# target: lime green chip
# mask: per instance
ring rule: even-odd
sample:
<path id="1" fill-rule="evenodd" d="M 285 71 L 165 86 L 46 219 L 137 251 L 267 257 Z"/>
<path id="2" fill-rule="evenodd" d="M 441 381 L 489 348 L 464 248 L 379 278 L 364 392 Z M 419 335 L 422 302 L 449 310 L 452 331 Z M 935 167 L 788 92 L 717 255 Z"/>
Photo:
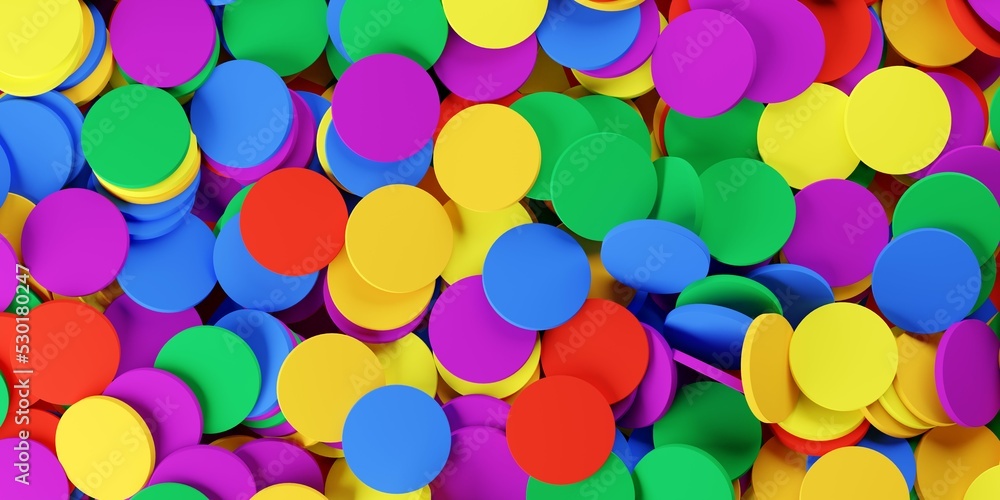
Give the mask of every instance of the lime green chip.
<path id="1" fill-rule="evenodd" d="M 684 158 L 700 173 L 722 160 L 734 158 L 748 158 L 759 159 L 757 140 L 757 127 L 764 109 L 762 104 L 747 100 L 743 100 L 733 108 L 725 113 L 711 118 L 695 118 L 684 115 L 674 110 L 668 112 L 664 126 L 664 140 L 670 154 Z"/>
<path id="2" fill-rule="evenodd" d="M 623 461 L 612 452 L 600 469 L 588 478 L 578 482 L 564 485 L 556 485 L 542 482 L 534 478 L 529 478 L 526 495 L 526 500 L 578 500 L 582 499 L 605 500 L 634 500 L 635 496 L 635 488 L 631 475 Z"/>
<path id="3" fill-rule="evenodd" d="M 603 95 L 591 95 L 578 98 L 577 102 L 584 106 L 594 119 L 600 132 L 607 133 L 613 133 L 626 136 L 646 151 L 647 155 L 652 155 L 652 143 L 649 136 L 649 131 L 640 113 L 620 99 Z"/>
<path id="4" fill-rule="evenodd" d="M 732 500 L 734 493 L 732 483 L 727 478 L 725 469 L 713 456 L 696 447 L 680 444 L 671 444 L 653 449 L 637 465 L 633 474 L 636 487 L 636 500 L 686 499 L 711 500 Z"/>
<path id="5" fill-rule="evenodd" d="M 355 62 L 372 54 L 391 53 L 405 56 L 421 65 L 425 69 L 429 69 L 440 57 L 444 49 L 449 30 L 441 0 L 352 0 L 345 3 L 341 13 L 340 32 L 348 56 Z"/>
<path id="6" fill-rule="evenodd" d="M 701 229 L 704 206 L 704 194 L 698 174 L 690 163 L 679 157 L 662 157 L 653 162 L 659 185 L 659 190 L 650 217 L 657 219 L 675 223 L 688 229 L 697 234 Z"/>
<path id="7" fill-rule="evenodd" d="M 692 283 L 681 292 L 677 299 L 677 307 L 692 304 L 712 304 L 735 310 L 751 318 L 767 313 L 782 314 L 782 307 L 777 297 L 768 288 L 753 280 L 741 276 L 720 274 L 707 277 Z"/>
<path id="8" fill-rule="evenodd" d="M 307 68 L 321 56 L 329 38 L 326 22 L 327 6 L 323 0 L 245 0 L 226 5 L 223 13 L 222 28 L 229 51 L 237 58 L 256 61 L 266 65 L 282 76 L 290 76 Z"/>

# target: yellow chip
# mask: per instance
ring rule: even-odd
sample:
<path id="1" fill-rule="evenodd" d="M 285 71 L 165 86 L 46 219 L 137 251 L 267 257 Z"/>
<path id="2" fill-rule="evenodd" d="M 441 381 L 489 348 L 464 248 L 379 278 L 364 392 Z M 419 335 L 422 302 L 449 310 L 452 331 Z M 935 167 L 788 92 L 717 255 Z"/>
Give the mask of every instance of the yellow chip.
<path id="1" fill-rule="evenodd" d="M 806 456 L 785 447 L 777 437 L 772 437 L 762 447 L 751 471 L 754 490 L 759 492 L 760 499 L 773 500 L 799 500 L 799 493 L 802 481 L 806 473 Z"/>
<path id="2" fill-rule="evenodd" d="M 332 447 L 323 443 L 316 443 L 305 447 L 307 450 L 317 455 L 329 458 L 343 458 L 344 454 L 342 449 Z"/>
<path id="3" fill-rule="evenodd" d="M 377 288 L 392 293 L 410 293 L 425 287 L 436 279 L 448 263 L 452 252 L 453 238 L 451 223 L 441 204 L 431 195 L 416 187 L 405 185 L 390 185 L 375 190 L 361 200 L 352 212 L 347 224 L 345 236 L 345 247 L 351 263 L 363 279 Z"/>
<path id="4" fill-rule="evenodd" d="M 233 435 L 227 436 L 215 440 L 210 443 L 211 446 L 216 446 L 230 451 L 234 451 L 241 446 L 255 440 L 256 438 L 244 435 Z"/>
<path id="5" fill-rule="evenodd" d="M 917 2 L 910 0 L 882 0 L 882 19 L 886 38 L 899 55 L 915 64 L 930 67 L 942 67 L 957 63 L 969 56 L 975 50 L 975 46 L 967 40 L 954 22 L 946 0 L 924 0 Z"/>
<path id="6" fill-rule="evenodd" d="M 92 497 L 110 500 L 129 498 L 143 488 L 152 473 L 155 459 L 153 438 L 147 425 L 136 411 L 120 400 L 104 396 L 92 396 L 83 399 L 72 405 L 61 417 L 56 432 L 56 453 L 70 481 L 86 494 Z"/>
<path id="7" fill-rule="evenodd" d="M 383 331 L 396 329 L 410 323 L 426 309 L 433 295 L 435 283 L 432 281 L 422 288 L 410 293 L 389 293 L 374 287 L 359 276 L 345 252 L 340 252 L 327 267 L 327 284 L 330 295 L 338 310 L 349 320 L 357 325 L 367 329 Z"/>
<path id="8" fill-rule="evenodd" d="M 501 399 L 510 405 L 512 405 L 519 395 L 529 386 L 540 379 L 541 375 L 541 369 L 540 364 L 532 374 L 524 385 L 513 394 Z"/>
<path id="9" fill-rule="evenodd" d="M 986 427 L 968 428 L 956 425 L 935 428 L 922 437 L 915 451 L 917 471 L 916 486 L 926 499 L 942 500 L 972 500 L 965 496 L 973 483 L 980 475 L 1000 464 L 1000 440 Z M 992 496 L 983 498 L 996 499 L 997 490 L 992 490 Z"/>
<path id="10" fill-rule="evenodd" d="M 604 1 L 582 0 L 576 0 L 576 2 L 589 8 L 597 10 L 608 11 L 617 11 L 626 10 L 641 4 L 643 0 L 608 0 Z"/>
<path id="11" fill-rule="evenodd" d="M 793 188 L 800 189 L 819 180 L 830 179 L 846 179 L 858 165 L 859 159 L 850 146 L 844 126 L 844 119 L 848 98 L 844 92 L 830 85 L 815 83 L 801 94 L 787 101 L 768 105 L 761 116 L 757 131 L 757 144 L 763 161 L 778 171 Z"/>
<path id="12" fill-rule="evenodd" d="M 767 423 L 775 423 L 785 420 L 795 408 L 801 393 L 792 376 L 789 364 L 789 347 L 793 333 L 793 328 L 784 317 L 778 314 L 761 314 L 751 323 L 743 343 L 741 361 L 741 370 L 744 393 L 749 407 L 757 419 Z"/>
<path id="13" fill-rule="evenodd" d="M 932 336 L 922 335 L 920 339 L 905 333 L 896 338 L 899 362 L 894 384 L 894 388 L 901 401 L 912 414 L 922 421 L 937 426 L 953 425 L 953 421 L 944 410 L 937 390 L 935 370 L 935 364 L 937 352 L 937 340 Z"/>
<path id="14" fill-rule="evenodd" d="M 393 494 L 380 492 L 366 485 L 357 478 L 349 467 L 347 460 L 342 459 L 334 462 L 327 476 L 325 487 L 325 494 L 328 499 L 349 500 L 432 500 L 430 486 L 426 486 L 413 492 L 401 494 Z"/>
<path id="15" fill-rule="evenodd" d="M 816 441 L 828 441 L 843 437 L 856 429 L 865 419 L 860 411 L 852 411 L 842 412 L 830 410 L 818 405 L 803 395 L 799 397 L 795 408 L 789 416 L 777 425 L 794 436 L 807 440 Z"/>
<path id="16" fill-rule="evenodd" d="M 888 387 L 885 394 L 880 397 L 877 402 L 894 420 L 907 427 L 913 429 L 926 430 L 935 427 L 931 424 L 923 421 L 914 415 L 901 400 L 893 384 Z"/>
<path id="17" fill-rule="evenodd" d="M 21 237 L 25 221 L 30 212 L 34 209 L 35 205 L 29 200 L 17 194 L 11 193 L 7 193 L 4 201 L 0 206 L 0 235 L 4 236 L 13 248 L 19 262 L 23 262 L 21 250 Z"/>
<path id="18" fill-rule="evenodd" d="M 926 429 L 917 429 L 906 426 L 893 418 L 886 410 L 878 400 L 867 407 L 861 410 L 865 417 L 871 425 L 883 433 L 892 437 L 907 439 L 923 433 Z"/>
<path id="19" fill-rule="evenodd" d="M 64 96 L 68 98 L 75 104 L 80 106 L 94 100 L 108 84 L 114 71 L 114 64 L 110 42 L 107 41 L 102 57 L 94 71 L 81 82 L 74 87 L 61 91 Z"/>
<path id="20" fill-rule="evenodd" d="M 517 90 L 524 95 L 543 91 L 560 93 L 565 91 L 570 88 L 570 83 L 565 72 L 564 67 L 555 62 L 546 54 L 544 50 L 539 50 L 537 56 L 534 66 L 528 80 Z"/>
<path id="21" fill-rule="evenodd" d="M 840 287 L 833 287 L 832 290 L 834 294 L 835 300 L 840 301 L 848 300 L 856 297 L 867 290 L 871 285 L 871 275 L 870 275 L 853 284 Z"/>
<path id="22" fill-rule="evenodd" d="M 451 222 L 454 238 L 454 243 L 451 258 L 441 274 L 442 278 L 450 284 L 470 276 L 482 274 L 484 262 L 489 249 L 499 236 L 511 228 L 532 222 L 530 215 L 523 205 L 519 203 L 495 212 L 478 212 L 464 208 L 452 201 L 444 203 L 444 209 Z"/>
<path id="23" fill-rule="evenodd" d="M 965 500 L 995 500 L 1000 490 L 1000 464 L 982 473 L 975 479 L 966 492 Z"/>
<path id="24" fill-rule="evenodd" d="M 905 479 L 897 466 L 883 454 L 868 448 L 853 446 L 849 446 L 836 449 L 820 457 L 807 471 L 802 482 L 800 498 L 811 500 L 837 500 L 866 498 L 884 500 L 909 500 L 909 489 Z"/>
<path id="25" fill-rule="evenodd" d="M 592 93 L 605 95 L 622 99 L 632 99 L 650 92 L 654 88 L 650 58 L 635 70 L 622 76 L 611 78 L 597 78 L 582 73 L 577 70 L 572 70 L 574 77 L 579 81 L 581 85 Z"/>
<path id="26" fill-rule="evenodd" d="M 257 492 L 250 500 L 326 500 L 325 496 L 314 489 L 304 485 L 295 483 L 282 483 L 269 486 Z"/>
<path id="27" fill-rule="evenodd" d="M 459 378 L 446 369 L 436 356 L 434 358 L 435 364 L 442 380 L 457 393 L 462 395 L 475 394 L 483 394 L 502 399 L 512 395 L 520 390 L 528 383 L 539 367 L 541 348 L 541 341 L 538 339 L 528 359 L 514 374 L 500 381 L 485 384 L 466 381 Z"/>
<path id="28" fill-rule="evenodd" d="M 861 80 L 849 97 L 845 118 L 847 136 L 852 149 L 865 164 L 877 171 L 889 174 L 908 174 L 924 168 L 940 155 L 951 133 L 952 121 L 950 106 L 942 89 L 929 75 L 917 69 L 901 66 L 892 66 L 877 70 Z"/>
<path id="29" fill-rule="evenodd" d="M 305 340 L 291 351 L 282 364 L 277 381 L 277 396 L 282 412 L 290 425 L 307 437 L 326 443 L 341 442 L 344 423 L 351 407 L 363 396 L 374 389 L 385 385 L 385 375 L 377 357 L 369 348 L 359 341 L 343 334 L 322 334 Z"/>
<path id="30" fill-rule="evenodd" d="M 378 358 L 384 371 L 387 385 L 404 385 L 416 388 L 433 398 L 436 393 L 438 376 L 433 357 L 429 348 L 416 334 L 411 333 L 395 341 L 381 344 L 366 344 Z"/>
<path id="31" fill-rule="evenodd" d="M 451 28 L 465 40 L 479 47 L 491 49 L 500 49 L 510 47 L 523 41 L 533 34 L 542 22 L 548 4 L 547 0 L 479 0 L 474 2 L 466 0 L 443 0 L 444 13 Z"/>
<path id="32" fill-rule="evenodd" d="M 29 96 L 37 95 L 53 89 L 70 75 L 77 65 L 85 45 L 83 3 L 71 0 L 31 1 L 19 0 L 0 0 L 0 33 L 4 33 L 5 43 L 0 44 L 0 90 L 14 95 Z"/>
<path id="33" fill-rule="evenodd" d="M 464 109 L 449 120 L 441 130 L 433 151 L 435 174 L 443 190 L 456 203 L 468 209 L 481 212 L 493 212 L 512 206 L 524 197 L 537 179 L 541 162 L 541 152 L 539 140 L 532 127 L 522 116 L 508 107 L 495 104 L 479 104 Z"/>
<path id="34" fill-rule="evenodd" d="M 876 313 L 862 306 L 851 303 L 835 303 L 822 306 L 807 315 L 797 327 L 790 343 L 789 357 L 792 374 L 802 393 L 817 404 L 835 411 L 856 411 L 869 405 L 883 395 L 895 376 L 897 365 L 895 340 L 890 329 Z"/>

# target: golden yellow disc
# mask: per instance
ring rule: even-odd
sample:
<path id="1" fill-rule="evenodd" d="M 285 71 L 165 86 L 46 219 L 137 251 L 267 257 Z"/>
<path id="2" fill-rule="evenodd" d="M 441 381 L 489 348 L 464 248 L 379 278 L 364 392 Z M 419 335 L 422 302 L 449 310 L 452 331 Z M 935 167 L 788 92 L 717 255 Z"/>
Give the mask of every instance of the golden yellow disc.
<path id="1" fill-rule="evenodd" d="M 853 446 L 848 446 L 836 449 L 823 455 L 807 471 L 801 485 L 800 498 L 807 500 L 833 500 L 856 499 L 909 500 L 909 489 L 905 479 L 897 466 L 883 454 L 868 448 Z"/>
<path id="2" fill-rule="evenodd" d="M 332 109 L 327 111 L 321 119 L 317 129 L 316 145 L 318 158 L 326 176 L 340 188 L 346 190 L 335 178 L 330 167 L 326 147 L 326 140 L 332 121 Z"/>
<path id="3" fill-rule="evenodd" d="M 94 71 L 81 82 L 75 86 L 66 90 L 60 91 L 63 95 L 79 106 L 90 102 L 98 97 L 102 91 L 108 84 L 114 71 L 114 64 L 110 42 L 107 41 L 102 57 Z"/>
<path id="4" fill-rule="evenodd" d="M 344 423 L 349 411 L 356 401 L 372 390 L 385 385 L 385 375 L 377 357 L 366 345 L 351 337 L 340 334 L 322 334 L 307 339 L 293 349 L 285 359 L 280 369 L 277 382 L 277 396 L 282 412 L 289 423 L 305 436 L 326 443 L 341 442 Z"/>
<path id="5" fill-rule="evenodd" d="M 749 407 L 758 420 L 767 423 L 776 423 L 785 420 L 795 408 L 801 393 L 792 376 L 789 363 L 789 348 L 793 333 L 793 328 L 785 318 L 778 314 L 762 314 L 753 321 L 748 329 L 743 343 L 741 361 L 741 371 L 744 393 Z"/>
<path id="6" fill-rule="evenodd" d="M 799 438 L 814 441 L 828 441 L 845 436 L 862 424 L 864 417 L 859 410 L 843 412 L 830 410 L 818 405 L 803 395 L 799 397 L 796 407 L 784 421 L 778 423 L 779 427 Z"/>
<path id="7" fill-rule="evenodd" d="M 615 0 L 603 1 L 581 0 L 576 0 L 576 2 L 589 8 L 597 10 L 608 11 L 608 12 L 626 10 L 639 5 L 644 0 Z"/>
<path id="8" fill-rule="evenodd" d="M 27 96 L 37 95 L 53 89 L 67 77 L 76 67 L 85 44 L 83 11 L 87 9 L 81 2 L 70 0 L 57 0 L 42 2 L 19 0 L 0 0 L 0 33 L 4 33 L 5 43 L 0 44 L 0 90 L 14 95 Z"/>
<path id="9" fill-rule="evenodd" d="M 915 429 L 901 424 L 890 415 L 881 404 L 880 401 L 876 401 L 867 407 L 861 410 L 865 417 L 871 425 L 883 433 L 892 437 L 904 439 L 916 436 L 924 432 L 927 429 Z"/>
<path id="10" fill-rule="evenodd" d="M 627 307 L 636 295 L 636 290 L 618 281 L 606 270 L 600 256 L 601 242 L 586 239 L 574 233 L 562 224 L 559 228 L 570 234 L 585 251 L 591 271 L 591 283 L 587 298 L 600 298 L 612 301 L 621 305 Z"/>
<path id="11" fill-rule="evenodd" d="M 525 40 L 540 26 L 549 3 L 545 0 L 481 0 L 473 2 L 466 0 L 443 0 L 444 13 L 451 28 L 465 40 L 472 44 L 483 48 L 494 49 L 508 48 Z"/>
<path id="12" fill-rule="evenodd" d="M 449 386 L 444 380 L 439 373 L 436 394 L 436 398 L 444 404 L 462 395 Z"/>
<path id="13" fill-rule="evenodd" d="M 921 339 L 905 333 L 896 338 L 899 362 L 896 377 L 894 381 L 894 388 L 901 401 L 912 414 L 922 421 L 937 426 L 953 425 L 953 421 L 946 413 L 941 403 L 936 386 L 935 363 L 937 352 L 937 342 L 935 336 L 921 335 Z"/>
<path id="14" fill-rule="evenodd" d="M 390 293 L 376 288 L 360 277 L 352 265 L 346 252 L 340 252 L 327 267 L 327 282 L 330 295 L 337 308 L 347 319 L 361 327 L 373 330 L 392 330 L 408 324 L 420 315 L 427 307 L 433 294 L 435 283 L 432 281 L 422 288 L 410 293 Z"/>
<path id="15" fill-rule="evenodd" d="M 540 364 L 535 370 L 531 376 L 524 385 L 513 394 L 501 399 L 512 406 L 519 395 L 529 386 L 540 379 L 541 375 L 541 369 Z"/>
<path id="16" fill-rule="evenodd" d="M 792 188 L 801 189 L 814 182 L 826 179 L 846 179 L 857 167 L 859 160 L 848 142 L 844 122 L 848 99 L 844 92 L 827 84 L 815 83 L 804 92 L 789 100 L 768 105 L 761 116 L 757 131 L 757 143 L 762 160 L 780 173 Z"/>
<path id="17" fill-rule="evenodd" d="M 78 0 L 83 18 L 81 35 L 82 39 L 81 49 L 73 69 L 74 72 L 79 69 L 88 56 L 93 47 L 96 28 L 92 12 L 83 0 Z"/>
<path id="18" fill-rule="evenodd" d="M 632 99 L 650 92 L 654 87 L 652 75 L 651 62 L 651 57 L 635 70 L 622 76 L 610 78 L 597 78 L 582 73 L 577 70 L 572 70 L 574 77 L 579 81 L 581 85 L 592 93 L 605 95 L 622 99 Z"/>
<path id="19" fill-rule="evenodd" d="M 443 207 L 450 220 L 454 237 L 454 243 L 451 258 L 441 274 L 442 278 L 450 284 L 470 276 L 482 274 L 484 262 L 489 249 L 499 236 L 511 228 L 532 222 L 530 215 L 523 205 L 519 203 L 495 212 L 478 212 L 465 208 L 449 200 Z"/>
<path id="20" fill-rule="evenodd" d="M 759 498 L 769 500 L 798 500 L 802 481 L 806 474 L 806 456 L 785 447 L 777 437 L 772 437 L 762 447 L 752 469 L 752 483 L 755 491 L 759 492 Z"/>
<path id="21" fill-rule="evenodd" d="M 578 85 L 565 90 L 566 91 L 561 92 L 565 95 L 573 98 L 578 99 L 582 97 L 593 95 L 591 92 L 581 85 Z"/>
<path id="22" fill-rule="evenodd" d="M 943 90 L 931 77 L 918 69 L 901 66 L 892 66 L 876 70 L 861 80 L 850 95 L 845 116 L 846 131 L 851 147 L 861 160 L 874 170 L 888 174 L 908 174 L 924 168 L 940 155 L 951 133 L 952 121 L 950 107 Z"/>
<path id="23" fill-rule="evenodd" d="M 473 394 L 484 394 L 499 398 L 505 398 L 517 392 L 526 385 L 539 366 L 541 350 L 541 341 L 538 339 L 527 361 L 513 374 L 505 379 L 496 382 L 484 384 L 471 382 L 463 380 L 448 371 L 435 356 L 434 360 L 439 374 L 446 384 L 460 394 L 464 395 Z"/>
<path id="24" fill-rule="evenodd" d="M 998 494 L 1000 494 L 1000 465 L 985 471 L 975 479 L 966 492 L 965 500 L 996 500 Z"/>
<path id="25" fill-rule="evenodd" d="M 378 491 L 366 485 L 356 477 L 345 459 L 341 459 L 334 462 L 327 476 L 325 488 L 325 498 L 341 500 L 431 500 L 431 491 L 429 485 L 413 492 L 401 494 L 391 494 Z"/>
<path id="26" fill-rule="evenodd" d="M 387 385 L 405 385 L 419 389 L 433 398 L 436 393 L 438 376 L 434 359 L 428 346 L 418 337 L 411 333 L 395 341 L 381 344 L 366 344 L 378 358 L 384 371 Z"/>
<path id="27" fill-rule="evenodd" d="M 60 419 L 56 432 L 56 450 L 59 460 L 71 482 L 87 495 L 104 500 L 121 500 L 130 497 L 143 488 L 152 473 L 155 457 L 153 438 L 147 425 L 136 411 L 120 400 L 104 396 L 91 396 L 81 400 L 69 407 Z"/>
<path id="28" fill-rule="evenodd" d="M 1000 464 L 1000 440 L 986 427 L 968 428 L 956 425 L 934 428 L 922 437 L 915 451 L 917 471 L 916 484 L 926 499 L 943 500 L 970 500 L 965 495 L 975 480 L 982 474 Z M 987 498 L 995 499 L 997 491 L 993 491 L 993 496 Z"/>
<path id="29" fill-rule="evenodd" d="M 871 285 L 871 276 L 869 275 L 858 282 L 853 284 L 840 287 L 833 287 L 832 289 L 834 294 L 835 300 L 840 301 L 848 300 L 856 297 L 868 289 Z"/>
<path id="30" fill-rule="evenodd" d="M 894 384 L 889 386 L 884 394 L 879 398 L 877 402 L 888 414 L 893 419 L 908 428 L 922 430 L 926 430 L 935 427 L 931 424 L 923 421 L 914 415 L 906 406 L 899 397 Z"/>
<path id="31" fill-rule="evenodd" d="M 250 500 L 327 500 L 325 496 L 314 489 L 304 485 L 295 483 L 282 483 L 269 486 L 257 492 Z"/>
<path id="32" fill-rule="evenodd" d="M 210 445 L 220 447 L 230 451 L 234 451 L 241 446 L 257 439 L 253 437 L 244 435 L 232 435 L 230 436 L 226 436 L 215 440 L 210 443 Z"/>
<path id="33" fill-rule="evenodd" d="M 882 18 L 885 35 L 891 45 L 902 57 L 915 64 L 930 67 L 942 67 L 957 63 L 969 56 L 975 50 L 975 46 L 967 40 L 953 20 L 948 4 L 948 0 L 882 0 Z"/>
<path id="34" fill-rule="evenodd" d="M 30 212 L 34 209 L 35 205 L 29 200 L 19 195 L 12 193 L 8 193 L 3 204 L 0 207 L 0 235 L 4 236 L 13 248 L 19 262 L 23 262 L 21 250 L 21 237 L 25 221 Z"/>
<path id="35" fill-rule="evenodd" d="M 312 445 L 306 446 L 307 450 L 317 455 L 329 458 L 343 458 L 344 454 L 342 449 L 332 447 L 323 443 L 317 443 Z"/>
<path id="36" fill-rule="evenodd" d="M 565 72 L 564 67 L 553 61 L 541 48 L 538 52 L 534 67 L 528 79 L 518 90 L 522 94 L 526 95 L 538 92 L 555 92 L 560 93 L 565 91 L 570 88 L 570 83 Z"/>
<path id="37" fill-rule="evenodd" d="M 450 260 L 454 240 L 450 220 L 440 203 L 431 195 L 416 187 L 405 185 L 390 185 L 374 190 L 362 199 L 353 210 L 347 224 L 345 236 L 345 249 L 353 266 L 364 280 L 379 289 L 393 293 L 408 293 L 416 291 L 435 281 Z"/>

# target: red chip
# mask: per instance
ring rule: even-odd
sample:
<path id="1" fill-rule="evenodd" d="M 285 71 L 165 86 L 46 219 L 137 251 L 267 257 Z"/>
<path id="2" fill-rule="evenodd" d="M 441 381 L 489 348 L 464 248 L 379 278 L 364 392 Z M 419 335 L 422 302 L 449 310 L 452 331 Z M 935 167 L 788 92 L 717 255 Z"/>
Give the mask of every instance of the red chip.
<path id="1" fill-rule="evenodd" d="M 775 435 L 786 447 L 798 453 L 815 456 L 820 456 L 836 449 L 843 447 L 856 445 L 864 436 L 870 428 L 870 424 L 867 420 L 863 420 L 861 424 L 854 430 L 842 437 L 827 441 L 816 441 L 808 440 L 797 437 L 775 424 L 769 425 Z"/>

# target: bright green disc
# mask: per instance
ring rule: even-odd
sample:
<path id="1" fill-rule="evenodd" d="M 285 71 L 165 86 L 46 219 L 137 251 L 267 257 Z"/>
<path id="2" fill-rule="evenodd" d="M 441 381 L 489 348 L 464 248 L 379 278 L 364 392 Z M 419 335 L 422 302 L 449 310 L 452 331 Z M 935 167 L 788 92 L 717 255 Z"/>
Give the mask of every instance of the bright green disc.
<path id="1" fill-rule="evenodd" d="M 783 177 L 771 167 L 757 160 L 742 158 L 734 158 L 719 162 L 702 173 L 700 178 L 705 198 L 705 208 L 700 236 L 707 245 L 712 256 L 722 263 L 735 266 L 746 266 L 759 263 L 772 257 L 787 241 L 794 225 L 796 209 L 791 190 Z"/>
<path id="2" fill-rule="evenodd" d="M 207 496 L 190 486 L 178 483 L 161 483 L 155 485 L 149 486 L 141 490 L 132 497 L 132 500 L 208 500 Z"/>
<path id="3" fill-rule="evenodd" d="M 895 209 L 892 222 L 893 235 L 898 236 L 914 229 L 925 228 L 935 228 L 949 231 L 964 240 L 971 248 L 981 264 L 992 258 L 1000 241 L 1000 206 L 991 191 L 975 178 L 960 173 L 946 172 L 931 175 L 917 181 L 904 192 Z"/>
<path id="4" fill-rule="evenodd" d="M 242 424 L 248 428 L 257 429 L 266 429 L 287 423 L 287 419 L 283 415 L 283 413 L 279 411 L 277 414 L 264 420 L 253 421 L 245 420 Z"/>
<path id="5" fill-rule="evenodd" d="M 553 189 L 552 203 L 558 216 L 571 231 L 587 239 L 602 241 L 609 230 L 622 223 L 648 217 L 655 201 L 657 190 L 656 174 L 648 155 L 637 145 L 623 136 L 613 134 L 599 133 L 582 138 L 568 148 L 559 159 L 551 176 Z"/>
<path id="6" fill-rule="evenodd" d="M 246 418 L 256 403 L 261 387 L 261 374 L 259 364 L 252 350 L 243 339 L 228 330 L 213 326 L 197 326 L 179 332 L 164 345 L 154 362 L 155 367 L 172 373 L 182 379 L 194 392 L 202 408 L 205 434 L 216 434 L 232 429 Z"/>
<path id="7" fill-rule="evenodd" d="M 698 174 L 690 163 L 679 157 L 661 157 L 653 162 L 659 184 L 657 196 L 650 218 L 672 222 L 688 229 L 697 234 L 701 229 L 704 206 L 704 194 Z"/>
<path id="8" fill-rule="evenodd" d="M 30 311 L 42 303 L 41 299 L 37 295 L 33 290 L 29 289 L 27 294 L 28 298 L 28 302 L 26 305 Z M 11 301 L 11 302 L 6 308 L 4 312 L 12 314 L 16 314 L 16 310 L 19 305 L 16 301 L 16 295 Z"/>
<path id="9" fill-rule="evenodd" d="M 600 132 L 596 122 L 588 110 L 577 101 L 563 94 L 551 92 L 539 92 L 522 97 L 515 102 L 510 107 L 528 121 L 537 135 L 541 149 L 541 162 L 539 174 L 535 183 L 527 193 L 528 198 L 543 200 L 552 200 L 554 191 L 561 191 L 564 186 L 553 184 L 553 174 L 557 162 L 567 149 L 582 138 Z M 573 157 L 577 169 L 585 168 L 588 160 L 580 152 Z"/>
<path id="10" fill-rule="evenodd" d="M 607 132 L 622 135 L 632 140 L 646 151 L 647 155 L 651 155 L 652 147 L 648 129 L 642 117 L 637 111 L 620 99 L 602 95 L 589 95 L 576 100 L 584 106 L 594 119 L 600 132 Z"/>
<path id="11" fill-rule="evenodd" d="M 217 237 L 226 223 L 241 211 L 243 204 L 248 193 L 253 184 L 251 184 L 241 189 L 230 201 L 227 205 L 223 213 L 217 221 L 213 231 Z"/>
<path id="12" fill-rule="evenodd" d="M 327 61 L 333 75 L 339 80 L 351 63 L 346 60 L 337 50 L 335 46 L 330 42 L 328 42 L 325 51 Z"/>
<path id="13" fill-rule="evenodd" d="M 588 478 L 576 483 L 561 485 L 556 485 L 545 483 L 534 478 L 529 478 L 526 495 L 526 500 L 581 500 L 585 499 L 602 500 L 635 500 L 635 487 L 631 476 L 624 462 L 618 457 L 613 452 L 598 471 Z"/>
<path id="14" fill-rule="evenodd" d="M 5 421 L 9 408 L 10 398 L 8 384 L 2 372 L 0 372 L 0 384 L 2 384 L 2 388 L 0 388 L 0 421 Z"/>
<path id="15" fill-rule="evenodd" d="M 307 68 L 321 56 L 329 38 L 326 21 L 327 5 L 323 0 L 243 0 L 225 5 L 222 22 L 222 29 L 229 51 L 238 59 L 247 59 L 265 64 L 282 76 L 292 75 Z"/>
<path id="16" fill-rule="evenodd" d="M 847 179 L 865 187 L 869 187 L 873 180 L 877 172 L 863 163 L 859 163 L 859 164 Z"/>
<path id="17" fill-rule="evenodd" d="M 686 444 L 706 451 L 722 465 L 730 482 L 748 471 L 756 459 L 761 445 L 762 434 L 760 422 L 755 418 L 742 394 L 724 385 L 714 382 L 699 382 L 682 387 L 668 413 L 654 424 L 653 433 L 655 447 L 673 444 Z M 678 498 L 694 498 L 682 496 Z"/>
<path id="18" fill-rule="evenodd" d="M 769 289 L 757 282 L 741 276 L 720 274 L 707 277 L 692 283 L 681 292 L 677 299 L 677 307 L 690 304 L 713 304 L 735 310 L 753 318 L 761 314 L 768 313 L 782 314 L 782 307 L 779 300 Z"/>
<path id="19" fill-rule="evenodd" d="M 405 56 L 421 65 L 425 69 L 429 69 L 440 57 L 444 49 L 448 33 L 448 24 L 440 0 L 350 0 L 345 3 L 341 13 L 340 32 L 347 54 L 355 62 L 371 54 L 391 53 Z"/>
<path id="20" fill-rule="evenodd" d="M 191 138 L 191 128 L 184 110 L 175 98 L 164 90 L 144 85 L 128 85 L 112 90 L 96 101 L 85 117 L 82 133 L 84 155 L 98 177 L 116 186 L 129 189 L 141 189 L 160 183 L 177 170 L 187 153 Z"/>
<path id="21" fill-rule="evenodd" d="M 695 118 L 684 115 L 674 110 L 668 112 L 664 127 L 664 141 L 671 155 L 682 157 L 690 162 L 699 173 L 720 161 L 732 158 L 750 158 L 759 159 L 757 140 L 757 127 L 764 109 L 762 104 L 747 100 L 743 100 L 733 108 L 725 113 L 711 118 Z"/>
<path id="22" fill-rule="evenodd" d="M 708 500 L 733 500 L 734 489 L 721 464 L 711 455 L 696 447 L 680 444 L 671 444 L 664 446 L 659 446 L 645 456 L 637 465 L 633 473 L 636 489 L 635 500 L 689 499 Z"/>

